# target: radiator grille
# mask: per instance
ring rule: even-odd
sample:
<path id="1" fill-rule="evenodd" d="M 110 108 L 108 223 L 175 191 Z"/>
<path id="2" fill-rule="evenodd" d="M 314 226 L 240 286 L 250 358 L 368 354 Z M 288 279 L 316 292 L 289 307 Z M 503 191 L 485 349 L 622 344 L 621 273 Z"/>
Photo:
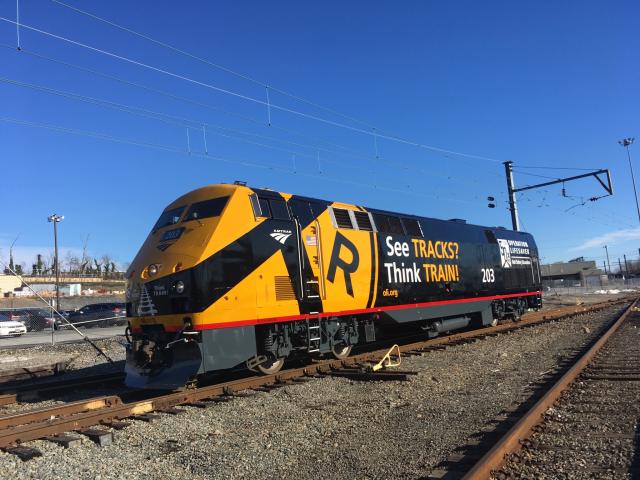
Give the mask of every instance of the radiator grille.
<path id="1" fill-rule="evenodd" d="M 294 300 L 296 299 L 295 293 L 292 285 L 290 277 L 286 276 L 274 276 L 275 283 L 276 299 L 277 301 Z"/>

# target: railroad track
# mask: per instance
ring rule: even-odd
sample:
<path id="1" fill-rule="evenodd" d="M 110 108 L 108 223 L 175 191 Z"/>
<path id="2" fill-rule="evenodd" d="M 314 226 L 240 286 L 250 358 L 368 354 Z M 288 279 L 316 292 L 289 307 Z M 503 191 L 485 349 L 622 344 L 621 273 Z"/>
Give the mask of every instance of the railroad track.
<path id="1" fill-rule="evenodd" d="M 451 470 L 438 472 L 431 478 L 460 478 L 465 471 L 464 479 L 565 477 L 569 474 L 574 478 L 636 478 L 640 472 L 640 459 L 637 452 L 637 445 L 640 440 L 638 428 L 640 388 L 640 314 L 637 299 L 600 336 L 583 355 L 578 356 L 570 367 L 535 402 L 511 419 L 506 411 L 502 419 L 512 426 L 506 431 L 478 461 L 469 468 L 461 458 L 459 464 L 451 462 Z"/>
<path id="2" fill-rule="evenodd" d="M 106 373 L 50 380 L 50 379 L 40 381 L 36 383 L 32 382 L 23 382 L 14 385 L 4 386 L 0 389 L 0 406 L 5 406 L 21 402 L 30 401 L 34 401 L 38 399 L 50 398 L 56 394 L 77 390 L 95 388 L 103 386 L 116 385 L 123 384 L 125 376 L 123 371 L 115 371 Z"/>
<path id="3" fill-rule="evenodd" d="M 38 450 L 22 445 L 26 442 L 39 439 L 46 439 L 69 447 L 80 438 L 68 432 L 85 435 L 102 445 L 112 442 L 112 430 L 127 427 L 126 419 L 131 418 L 147 421 L 155 420 L 157 413 L 180 414 L 180 406 L 207 407 L 247 389 L 266 391 L 313 377 L 330 375 L 350 378 L 356 380 L 406 380 L 413 372 L 390 370 L 372 372 L 364 367 L 370 362 L 376 362 L 387 352 L 386 348 L 354 355 L 343 360 L 320 360 L 295 368 L 291 368 L 272 375 L 246 377 L 215 384 L 155 395 L 148 392 L 134 392 L 130 395 L 114 395 L 98 397 L 0 418 L 0 448 L 26 459 L 39 455 Z M 591 306 L 567 307 L 551 312 L 538 312 L 529 314 L 519 322 L 501 324 L 496 326 L 400 345 L 400 352 L 404 355 L 421 355 L 425 352 L 529 327 L 579 314 L 598 311 L 629 300 L 621 300 Z"/>

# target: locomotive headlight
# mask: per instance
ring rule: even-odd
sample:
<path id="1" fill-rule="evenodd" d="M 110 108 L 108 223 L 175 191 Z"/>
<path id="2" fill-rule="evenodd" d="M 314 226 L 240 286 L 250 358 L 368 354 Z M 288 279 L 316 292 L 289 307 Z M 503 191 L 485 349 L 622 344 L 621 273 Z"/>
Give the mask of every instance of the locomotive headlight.
<path id="1" fill-rule="evenodd" d="M 179 294 L 181 294 L 184 292 L 185 288 L 184 283 L 181 281 L 177 281 L 174 286 L 175 287 L 175 291 Z"/>
<path id="2" fill-rule="evenodd" d="M 151 277 L 155 276 L 158 272 L 158 267 L 156 264 L 152 264 L 148 266 L 147 271 L 148 275 Z"/>

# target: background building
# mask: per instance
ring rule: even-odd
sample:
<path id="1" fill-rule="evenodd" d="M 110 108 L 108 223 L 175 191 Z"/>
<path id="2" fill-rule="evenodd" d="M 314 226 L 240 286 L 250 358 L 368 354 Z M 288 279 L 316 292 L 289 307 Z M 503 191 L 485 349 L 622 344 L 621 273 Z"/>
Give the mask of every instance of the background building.
<path id="1" fill-rule="evenodd" d="M 598 287 L 607 284 L 607 276 L 601 269 L 597 268 L 595 261 L 585 261 L 583 256 L 566 262 L 559 262 L 541 265 L 541 273 L 543 285 L 551 287 Z"/>

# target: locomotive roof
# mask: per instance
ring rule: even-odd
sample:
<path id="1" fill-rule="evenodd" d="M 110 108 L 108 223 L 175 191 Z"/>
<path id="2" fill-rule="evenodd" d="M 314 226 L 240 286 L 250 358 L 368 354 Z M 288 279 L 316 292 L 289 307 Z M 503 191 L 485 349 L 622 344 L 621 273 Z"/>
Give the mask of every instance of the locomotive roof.
<path id="1" fill-rule="evenodd" d="M 344 203 L 344 204 L 361 208 L 369 212 L 374 213 L 398 216 L 420 220 L 425 220 L 449 223 L 463 223 L 469 226 L 485 229 L 489 229 L 493 231 L 498 231 L 502 234 L 505 233 L 517 236 L 520 235 L 531 236 L 529 232 L 516 231 L 500 227 L 493 226 L 493 227 L 475 224 L 466 222 L 459 219 L 453 219 L 447 220 L 404 213 L 375 208 L 372 208 L 361 205 Z M 250 186 L 245 186 L 258 194 L 270 197 L 280 197 L 283 195 L 289 196 L 290 194 L 269 189 L 254 188 Z M 292 195 L 295 199 L 313 202 L 317 202 L 329 205 L 337 202 L 333 202 L 321 199 L 299 195 Z"/>

